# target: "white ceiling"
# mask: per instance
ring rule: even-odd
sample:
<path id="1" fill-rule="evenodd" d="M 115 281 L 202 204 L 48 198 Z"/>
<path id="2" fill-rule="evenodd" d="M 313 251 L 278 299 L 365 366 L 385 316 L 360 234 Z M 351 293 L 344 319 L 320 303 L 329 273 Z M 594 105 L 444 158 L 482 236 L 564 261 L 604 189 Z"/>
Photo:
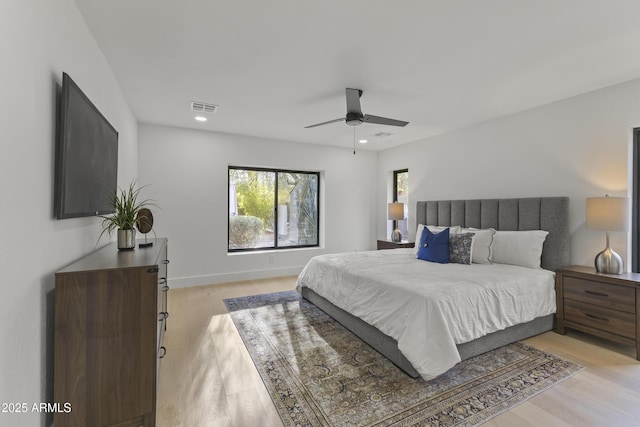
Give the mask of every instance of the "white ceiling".
<path id="1" fill-rule="evenodd" d="M 144 122 L 302 142 L 351 147 L 354 128 L 340 123 L 304 130 L 305 126 L 345 116 L 345 87 L 363 89 L 362 112 L 411 122 L 405 128 L 364 124 L 355 128 L 357 137 L 371 141 L 364 148 L 378 150 L 423 138 L 640 77 L 640 0 L 196 0 L 75 0 L 112 69 L 139 122 Z M 204 124 L 195 121 L 189 107 L 190 100 L 220 105 Z M 372 136 L 381 131 L 393 134 L 382 139 Z"/>

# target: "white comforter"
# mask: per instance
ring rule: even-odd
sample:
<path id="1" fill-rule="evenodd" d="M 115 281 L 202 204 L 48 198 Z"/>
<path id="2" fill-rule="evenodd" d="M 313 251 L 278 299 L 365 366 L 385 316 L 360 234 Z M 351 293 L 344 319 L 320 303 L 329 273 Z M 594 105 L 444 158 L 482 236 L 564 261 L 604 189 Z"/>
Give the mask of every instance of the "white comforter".
<path id="1" fill-rule="evenodd" d="M 398 341 L 399 349 L 424 379 L 429 380 L 445 372 L 461 360 L 456 346 L 510 326 L 554 313 L 556 308 L 553 272 L 501 264 L 440 264 L 417 260 L 414 249 L 391 250 L 323 255 L 312 258 L 299 275 L 296 288 L 308 287 L 337 306 L 360 318 Z"/>

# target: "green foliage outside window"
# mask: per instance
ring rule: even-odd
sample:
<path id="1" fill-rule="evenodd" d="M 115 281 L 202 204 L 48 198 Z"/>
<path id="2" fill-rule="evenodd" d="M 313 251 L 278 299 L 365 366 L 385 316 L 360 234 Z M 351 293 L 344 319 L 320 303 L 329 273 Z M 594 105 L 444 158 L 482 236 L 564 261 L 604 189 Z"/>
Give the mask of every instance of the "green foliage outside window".
<path id="1" fill-rule="evenodd" d="M 250 248 L 256 245 L 259 241 L 263 231 L 263 223 L 260 218 L 252 216 L 235 216 L 229 218 L 229 245 L 235 248 Z"/>
<path id="2" fill-rule="evenodd" d="M 273 195 L 275 187 L 273 174 L 260 171 L 239 169 L 230 169 L 230 177 L 235 184 L 237 201 L 238 215 L 252 216 L 259 218 L 266 229 L 273 229 L 274 225 L 274 220 L 273 216 L 274 210 Z"/>
<path id="3" fill-rule="evenodd" d="M 229 167 L 229 250 L 284 247 L 311 246 L 318 245 L 319 202 L 318 198 L 319 173 L 260 169 L 244 169 Z M 260 221 L 262 227 L 260 232 L 254 220 L 236 219 L 251 217 Z M 248 241 L 253 234 L 254 240 Z"/>
<path id="4" fill-rule="evenodd" d="M 305 173 L 282 172 L 278 174 L 279 193 L 285 188 L 286 190 L 284 198 L 279 194 L 279 204 L 287 204 L 290 210 L 295 207 L 296 216 L 292 219 L 296 221 L 298 233 L 297 244 L 302 245 L 310 245 L 317 244 L 318 240 L 318 231 L 317 227 L 318 221 L 317 193 L 318 189 L 317 180 L 317 175 Z M 285 199 L 286 203 L 281 201 Z"/>

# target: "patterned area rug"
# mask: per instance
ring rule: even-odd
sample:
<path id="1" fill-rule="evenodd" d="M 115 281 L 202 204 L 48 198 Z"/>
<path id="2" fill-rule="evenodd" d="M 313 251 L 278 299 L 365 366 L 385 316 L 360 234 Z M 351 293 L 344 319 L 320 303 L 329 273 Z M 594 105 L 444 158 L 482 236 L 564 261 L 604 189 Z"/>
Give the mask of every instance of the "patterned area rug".
<path id="1" fill-rule="evenodd" d="M 430 381 L 411 378 L 333 319 L 293 291 L 224 300 L 225 304 L 268 390 L 285 426 L 468 426 L 480 424 L 580 371 L 583 367 L 520 343 L 515 343 L 462 362 L 446 373 Z"/>

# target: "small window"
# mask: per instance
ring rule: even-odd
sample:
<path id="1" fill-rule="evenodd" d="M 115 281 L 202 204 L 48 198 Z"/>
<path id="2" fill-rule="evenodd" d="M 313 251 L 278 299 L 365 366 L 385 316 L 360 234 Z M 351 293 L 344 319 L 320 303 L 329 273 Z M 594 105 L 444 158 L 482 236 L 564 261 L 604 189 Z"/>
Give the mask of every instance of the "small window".
<path id="1" fill-rule="evenodd" d="M 255 168 L 229 167 L 228 181 L 229 193 L 228 252 L 256 250 L 308 247 L 319 246 L 319 172 L 310 172 Z"/>
<path id="2" fill-rule="evenodd" d="M 399 220 L 397 226 L 402 235 L 403 240 L 408 238 L 408 199 L 408 169 L 403 170 L 398 170 L 393 172 L 393 200 L 404 204 L 405 213 L 403 220 Z"/>

